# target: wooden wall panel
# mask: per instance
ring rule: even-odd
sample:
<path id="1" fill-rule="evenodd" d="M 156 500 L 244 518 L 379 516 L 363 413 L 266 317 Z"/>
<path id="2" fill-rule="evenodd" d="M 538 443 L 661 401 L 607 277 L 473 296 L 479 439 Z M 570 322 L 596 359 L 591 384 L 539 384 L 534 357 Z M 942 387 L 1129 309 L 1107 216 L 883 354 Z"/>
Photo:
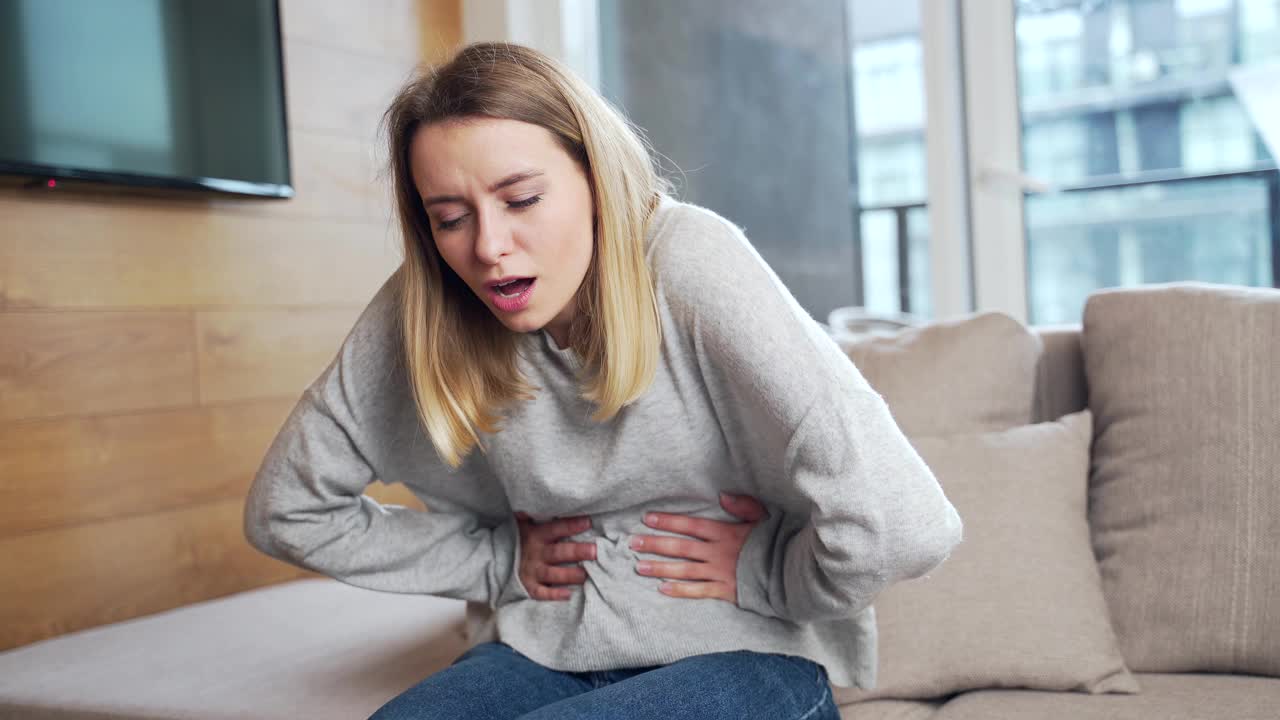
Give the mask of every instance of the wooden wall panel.
<path id="1" fill-rule="evenodd" d="M 110 194 L 0 189 L 0 589 L 0 649 L 301 576 L 302 571 L 259 554 L 242 537 L 243 496 L 265 452 L 304 387 L 330 362 L 355 319 L 401 258 L 398 227 L 391 213 L 379 121 L 389 99 L 422 63 L 446 58 L 461 37 L 459 0 L 380 0 L 374 4 L 336 0 L 283 0 L 282 24 L 294 197 L 285 201 L 192 194 L 157 197 L 126 190 Z M 365 492 L 381 502 L 426 509 L 404 486 L 374 483 Z"/>
<path id="2" fill-rule="evenodd" d="M 205 311 L 197 313 L 196 321 L 199 358 L 199 398 L 202 403 L 221 403 L 271 396 L 296 396 L 318 376 L 332 360 L 362 308 L 338 308 L 334 309 Z"/>
<path id="3" fill-rule="evenodd" d="M 370 54 L 374 48 L 379 55 L 416 62 L 420 59 L 422 35 L 427 28 L 408 20 L 422 10 L 414 0 L 378 0 L 372 3 L 334 2 L 316 3 L 312 6 L 296 1 L 282 3 L 281 12 L 282 33 L 290 41 L 302 41 L 361 54 Z"/>
<path id="4" fill-rule="evenodd" d="M 391 219 L 336 223 L 333 219 L 271 218 L 208 210 L 197 212 L 134 200 L 111 202 L 0 197 L 0 216 L 5 217 L 5 240 L 0 245 L 0 311 L 39 308 L 129 308 L 288 305 L 304 306 L 364 304 L 399 263 L 401 252 L 398 234 L 391 232 Z"/>
<path id="5" fill-rule="evenodd" d="M 93 417 L 72 417 L 0 425 L 0 512 L 0 526 L 6 535 L 17 535 L 133 515 L 141 515 L 243 496 L 270 443 L 296 402 L 296 398 L 280 398 L 224 406 L 183 408 L 179 410 Z"/>
<path id="6" fill-rule="evenodd" d="M 243 537 L 243 500 L 237 497 L 226 500 L 0 539 L 0 588 L 0 649 L 12 648 L 59 634 L 144 615 L 279 582 L 318 575 L 259 553 Z M 375 483 L 368 494 L 382 502 L 392 502 L 421 509 L 423 505 L 402 486 Z"/>
<path id="7" fill-rule="evenodd" d="M 381 224 L 390 221 L 390 189 L 386 178 L 380 175 L 384 170 L 386 153 L 368 143 L 336 136 L 306 131 L 296 131 L 290 139 L 293 152 L 296 197 L 280 206 L 279 214 L 315 218 L 331 217 L 356 220 L 371 220 Z"/>
<path id="8" fill-rule="evenodd" d="M 0 588 L 0 647 L 13 647 L 45 637 L 104 623 L 126 619 L 301 576 L 304 571 L 260 554 L 242 538 L 242 501 L 238 498 L 191 507 L 0 539 Z"/>
<path id="9" fill-rule="evenodd" d="M 288 72 L 286 93 L 289 101 L 291 129 L 340 135 L 373 143 L 377 135 L 379 120 L 396 92 L 412 75 L 417 63 L 399 59 L 360 54 L 334 52 L 331 48 L 300 40 L 290 40 L 286 45 L 285 60 Z"/>
<path id="10" fill-rule="evenodd" d="M 16 420 L 191 405 L 195 399 L 195 353 L 191 314 L 179 312 L 9 312 L 0 315 L 0 399 L 0 422 Z"/>

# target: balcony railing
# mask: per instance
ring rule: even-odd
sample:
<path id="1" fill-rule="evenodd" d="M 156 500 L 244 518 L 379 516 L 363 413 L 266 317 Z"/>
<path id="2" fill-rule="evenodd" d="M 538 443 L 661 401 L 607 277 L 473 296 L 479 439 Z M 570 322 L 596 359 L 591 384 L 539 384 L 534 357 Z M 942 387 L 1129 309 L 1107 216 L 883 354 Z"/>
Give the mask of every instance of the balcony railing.
<path id="1" fill-rule="evenodd" d="M 1073 194 L 1164 184 L 1219 182 L 1252 179 L 1262 182 L 1266 189 L 1265 214 L 1268 220 L 1271 284 L 1280 288 L 1280 172 L 1274 164 L 1264 164 L 1240 170 L 1208 173 L 1188 174 L 1180 170 L 1155 170 L 1125 175 L 1097 176 L 1083 183 L 1055 187 L 1052 193 Z M 911 313 L 910 244 L 908 216 L 911 211 L 927 208 L 927 202 L 906 202 L 908 203 L 868 205 L 855 208 L 855 214 L 875 212 L 892 212 L 896 221 L 896 247 L 898 266 L 898 288 L 899 310 L 905 313 Z"/>

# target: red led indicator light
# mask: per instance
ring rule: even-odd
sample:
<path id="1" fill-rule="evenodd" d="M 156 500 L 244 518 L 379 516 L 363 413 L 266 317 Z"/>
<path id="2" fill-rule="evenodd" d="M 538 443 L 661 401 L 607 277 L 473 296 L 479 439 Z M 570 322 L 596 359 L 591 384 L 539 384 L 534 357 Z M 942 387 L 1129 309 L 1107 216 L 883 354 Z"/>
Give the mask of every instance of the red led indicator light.
<path id="1" fill-rule="evenodd" d="M 56 180 L 50 178 L 47 182 L 47 186 L 50 188 L 55 188 L 56 186 Z"/>

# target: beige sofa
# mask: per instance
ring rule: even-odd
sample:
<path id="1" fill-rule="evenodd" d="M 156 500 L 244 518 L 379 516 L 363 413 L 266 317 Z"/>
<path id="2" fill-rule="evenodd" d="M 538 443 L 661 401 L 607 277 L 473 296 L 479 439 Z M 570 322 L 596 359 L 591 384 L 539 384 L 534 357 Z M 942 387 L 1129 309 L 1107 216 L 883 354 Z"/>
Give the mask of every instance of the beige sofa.
<path id="1" fill-rule="evenodd" d="M 467 608 L 462 602 L 429 597 L 375 593 L 328 580 L 302 580 L 248 592 L 147 617 L 70 634 L 0 654 L 0 718 L 362 718 L 423 677 L 445 666 L 467 647 Z M 1136 694 L 1098 694 L 1020 689 L 977 689 L 924 699 L 880 698 L 842 704 L 842 717 L 858 720 L 943 720 L 1005 718 L 1083 719 L 1096 718 L 1171 720 L 1280 718 L 1280 678 L 1259 675 L 1174 672 L 1133 672 L 1141 691 Z M 1035 399 L 1026 416 L 1033 420 L 1050 420 L 1089 406 L 1081 327 L 1077 327 L 1037 328 L 1036 359 L 1026 374 L 1032 385 L 1012 394 Z M 1276 521 L 1252 515 L 1255 558 L 1237 557 L 1232 562 L 1267 563 L 1271 567 L 1251 575 L 1255 583 L 1275 579 L 1276 549 L 1259 544 L 1271 537 Z M 1254 389 L 1263 390 L 1265 368 L 1229 362 L 1217 368 L 1224 373 L 1246 370 Z M 1110 355 L 1106 361 L 1150 364 L 1158 375 L 1163 359 Z M 1280 340 L 1280 326 L 1253 323 L 1266 339 Z M 1252 408 L 1254 422 L 1275 422 L 1274 410 Z M 1280 623 L 1256 641 L 1280 643 Z M 1012 373 L 997 362 L 982 371 L 996 376 Z M 891 364 L 900 370 L 911 363 L 891 354 Z M 1278 483 L 1276 471 L 1249 471 Z M 1254 498 L 1268 504 L 1275 495 L 1259 491 Z M 950 385 L 954 393 L 979 392 Z M 1241 599 L 1249 588 L 1233 588 Z"/>

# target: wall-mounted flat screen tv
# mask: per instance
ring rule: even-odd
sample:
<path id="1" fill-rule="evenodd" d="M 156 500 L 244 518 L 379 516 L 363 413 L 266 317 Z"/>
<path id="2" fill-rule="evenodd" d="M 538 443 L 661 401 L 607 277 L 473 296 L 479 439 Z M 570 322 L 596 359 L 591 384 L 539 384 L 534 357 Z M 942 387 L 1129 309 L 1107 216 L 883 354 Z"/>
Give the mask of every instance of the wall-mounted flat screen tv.
<path id="1" fill-rule="evenodd" d="M 0 174 L 23 183 L 54 187 L 88 183 L 171 188 L 268 197 L 292 197 L 278 7 L 274 0 L 0 0 Z"/>

